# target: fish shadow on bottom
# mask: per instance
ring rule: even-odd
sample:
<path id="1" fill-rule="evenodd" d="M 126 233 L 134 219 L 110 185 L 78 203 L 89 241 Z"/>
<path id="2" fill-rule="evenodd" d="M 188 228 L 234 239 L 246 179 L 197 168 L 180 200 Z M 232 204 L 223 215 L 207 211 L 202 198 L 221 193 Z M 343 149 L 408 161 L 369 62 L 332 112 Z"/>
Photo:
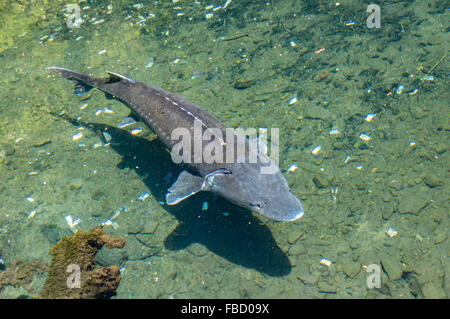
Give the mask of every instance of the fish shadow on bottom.
<path id="1" fill-rule="evenodd" d="M 288 275 L 291 271 L 292 266 L 287 256 L 277 245 L 268 227 L 264 225 L 248 211 L 233 204 L 211 193 L 202 192 L 174 206 L 163 204 L 162 207 L 179 221 L 179 225 L 164 241 L 165 248 L 172 250 L 186 249 L 191 243 L 198 243 L 205 246 L 209 250 L 233 263 L 262 272 L 267 275 L 276 277 Z M 150 140 L 133 135 L 126 131 L 112 126 L 98 123 L 88 123 L 75 120 L 66 116 L 59 116 L 77 126 L 82 125 L 93 131 L 103 139 L 102 132 L 108 132 L 112 139 L 110 147 L 122 157 L 122 161 L 118 165 L 119 169 L 131 168 L 142 178 L 154 198 L 164 203 L 167 190 L 175 181 L 183 167 L 172 162 L 170 154 L 158 139 Z M 201 211 L 201 205 L 205 201 L 210 203 L 208 211 Z M 226 217 L 223 212 L 229 213 Z"/>

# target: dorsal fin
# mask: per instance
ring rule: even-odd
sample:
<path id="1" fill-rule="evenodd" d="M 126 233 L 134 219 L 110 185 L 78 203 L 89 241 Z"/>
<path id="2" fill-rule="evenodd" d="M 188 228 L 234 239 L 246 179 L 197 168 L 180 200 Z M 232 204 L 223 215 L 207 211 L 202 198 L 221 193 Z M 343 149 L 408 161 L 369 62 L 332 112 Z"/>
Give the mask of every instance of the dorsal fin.
<path id="1" fill-rule="evenodd" d="M 107 71 L 109 78 L 105 81 L 108 83 L 112 83 L 122 81 L 134 83 L 135 81 L 124 76 L 113 72 Z"/>

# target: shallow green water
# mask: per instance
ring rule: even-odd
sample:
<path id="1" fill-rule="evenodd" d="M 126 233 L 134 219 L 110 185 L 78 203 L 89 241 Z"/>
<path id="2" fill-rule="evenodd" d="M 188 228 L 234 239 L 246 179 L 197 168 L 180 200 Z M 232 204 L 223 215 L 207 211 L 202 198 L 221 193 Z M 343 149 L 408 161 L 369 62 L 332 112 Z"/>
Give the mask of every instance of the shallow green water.
<path id="1" fill-rule="evenodd" d="M 2 73 L 0 91 L 0 270 L 17 260 L 50 262 L 48 251 L 61 237 L 80 229 L 86 231 L 120 213 L 105 230 L 113 236 L 128 236 L 124 250 L 100 251 L 99 264 L 120 264 L 123 274 L 116 298 L 446 298 L 450 296 L 449 233 L 449 44 L 449 11 L 444 1 L 384 1 L 381 6 L 381 29 L 368 29 L 365 1 L 249 1 L 232 0 L 224 10 L 225 1 L 78 1 L 83 21 L 79 28 L 69 28 L 63 10 L 65 1 L 0 1 L 0 61 Z M 306 216 L 294 222 L 274 222 L 208 194 L 199 194 L 176 206 L 164 205 L 164 194 L 180 171 L 143 123 L 117 130 L 117 125 L 130 111 L 118 101 L 108 100 L 97 90 L 89 97 L 72 95 L 72 84 L 44 70 L 53 65 L 103 77 L 109 70 L 180 94 L 209 111 L 229 127 L 280 127 L 280 167 L 296 196 L 302 200 Z M 12 286 L 0 288 L 0 298 L 35 295 L 46 276 L 35 279 L 32 292 Z M 381 265 L 381 289 L 367 288 L 367 265 Z M 101 132 L 107 128 L 114 143 L 105 148 Z M 80 121 L 74 124 L 55 115 L 61 112 Z M 81 221 L 71 229 L 65 216 Z M 142 126 L 143 133 L 133 136 L 129 131 Z M 139 194 L 150 193 L 145 201 L 138 200 Z M 209 202 L 208 210 L 201 210 L 204 202 Z"/>

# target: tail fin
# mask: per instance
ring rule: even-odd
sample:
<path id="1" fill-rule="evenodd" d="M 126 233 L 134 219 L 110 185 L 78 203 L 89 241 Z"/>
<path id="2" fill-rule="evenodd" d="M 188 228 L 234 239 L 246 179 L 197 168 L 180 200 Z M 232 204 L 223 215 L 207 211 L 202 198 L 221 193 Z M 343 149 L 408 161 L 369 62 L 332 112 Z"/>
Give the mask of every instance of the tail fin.
<path id="1" fill-rule="evenodd" d="M 75 72 L 68 69 L 57 67 L 48 67 L 45 69 L 53 71 L 57 73 L 63 77 L 72 81 L 76 83 L 74 89 L 74 94 L 79 95 L 84 94 L 90 91 L 94 87 L 98 86 L 99 80 L 85 74 Z"/>
<path id="2" fill-rule="evenodd" d="M 127 83 L 135 83 L 135 81 L 119 74 L 112 72 L 108 72 L 109 77 L 105 79 L 92 77 L 86 74 L 79 73 L 68 69 L 57 67 L 46 67 L 47 71 L 48 70 L 54 71 L 63 77 L 72 81 L 76 83 L 74 90 L 74 94 L 78 95 L 86 93 L 95 87 L 101 90 L 107 94 L 113 95 L 114 94 L 108 90 L 109 84 L 120 82 Z"/>

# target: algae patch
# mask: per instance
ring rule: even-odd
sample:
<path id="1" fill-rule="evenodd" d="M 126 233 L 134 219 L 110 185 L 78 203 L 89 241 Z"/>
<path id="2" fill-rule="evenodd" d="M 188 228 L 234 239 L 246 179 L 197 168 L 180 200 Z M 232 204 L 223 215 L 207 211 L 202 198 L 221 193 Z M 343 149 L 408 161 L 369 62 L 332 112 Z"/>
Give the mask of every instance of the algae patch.
<path id="1" fill-rule="evenodd" d="M 0 273 L 0 290 L 7 286 L 22 287 L 27 291 L 31 293 L 33 292 L 33 288 L 31 286 L 31 282 L 33 281 L 34 273 L 42 274 L 47 271 L 47 265 L 43 264 L 40 262 L 26 262 L 19 260 L 13 262 L 6 270 Z"/>
<path id="2" fill-rule="evenodd" d="M 118 266 L 102 267 L 94 268 L 94 263 L 95 257 L 99 249 L 105 245 L 109 248 L 122 248 L 125 244 L 125 239 L 109 237 L 103 230 L 101 226 L 97 226 L 88 233 L 79 231 L 72 235 L 64 238 L 54 246 L 51 249 L 49 254 L 52 256 L 48 274 L 42 290 L 39 295 L 40 298 L 71 298 L 78 299 L 101 298 L 110 296 L 118 287 L 120 280 L 120 272 Z M 68 277 L 72 273 L 67 271 L 71 265 L 76 265 L 75 267 L 80 269 L 80 288 L 68 288 Z"/>

